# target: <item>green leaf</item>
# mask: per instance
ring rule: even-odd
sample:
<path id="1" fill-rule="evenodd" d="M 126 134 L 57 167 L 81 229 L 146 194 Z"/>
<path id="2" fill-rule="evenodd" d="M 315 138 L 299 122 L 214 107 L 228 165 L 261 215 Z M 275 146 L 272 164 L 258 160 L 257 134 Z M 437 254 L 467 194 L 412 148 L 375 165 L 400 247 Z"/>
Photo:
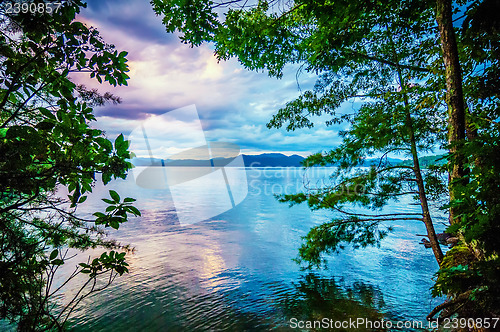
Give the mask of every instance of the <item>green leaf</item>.
<path id="1" fill-rule="evenodd" d="M 106 216 L 104 213 L 100 212 L 95 212 L 93 215 L 99 218 L 105 218 Z"/>
<path id="2" fill-rule="evenodd" d="M 107 139 L 103 137 L 97 137 L 95 140 L 105 151 L 110 152 L 113 148 L 112 143 Z"/>
<path id="3" fill-rule="evenodd" d="M 141 216 L 141 212 L 136 208 L 137 207 L 131 206 L 126 207 L 136 216 Z"/>
<path id="4" fill-rule="evenodd" d="M 51 261 L 51 264 L 56 265 L 63 265 L 64 263 L 65 262 L 61 259 L 55 259 Z"/>
<path id="5" fill-rule="evenodd" d="M 47 131 L 51 130 L 55 125 L 53 122 L 48 121 L 44 121 L 39 123 L 36 125 L 36 128 L 40 130 Z"/>
<path id="6" fill-rule="evenodd" d="M 49 259 L 52 260 L 56 258 L 58 254 L 58 250 L 56 249 L 52 251 L 50 255 Z"/>
<path id="7" fill-rule="evenodd" d="M 117 220 L 113 219 L 109 222 L 109 225 L 113 228 L 117 230 L 119 227 L 119 222 Z"/>
<path id="8" fill-rule="evenodd" d="M 49 110 L 45 108 L 41 107 L 37 110 L 39 110 L 41 114 L 45 116 L 47 118 L 52 120 L 56 120 L 56 118 L 54 114 Z"/>
<path id="9" fill-rule="evenodd" d="M 117 192 L 113 190 L 109 190 L 109 193 L 111 197 L 114 201 L 115 203 L 119 203 L 120 201 L 120 197 Z"/>
<path id="10" fill-rule="evenodd" d="M 109 183 L 111 180 L 111 174 L 106 172 L 102 174 L 102 180 L 105 185 Z"/>
<path id="11" fill-rule="evenodd" d="M 123 134 L 120 134 L 115 141 L 115 148 L 119 154 L 120 154 L 126 151 L 128 147 L 129 144 L 128 141 L 124 140 Z"/>

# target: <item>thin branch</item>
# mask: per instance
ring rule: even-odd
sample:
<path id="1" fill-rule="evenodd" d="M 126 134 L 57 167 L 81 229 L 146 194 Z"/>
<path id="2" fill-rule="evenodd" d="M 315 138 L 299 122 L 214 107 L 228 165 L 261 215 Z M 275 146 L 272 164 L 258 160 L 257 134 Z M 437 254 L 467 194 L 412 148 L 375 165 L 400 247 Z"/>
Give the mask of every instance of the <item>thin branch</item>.
<path id="1" fill-rule="evenodd" d="M 395 63 L 395 62 L 376 57 L 377 56 L 370 55 L 350 50 L 346 52 L 348 53 L 352 53 L 350 54 L 355 55 L 366 59 L 379 62 L 390 66 L 395 67 L 399 66 L 401 68 L 407 69 L 420 72 L 425 72 L 430 73 L 431 70 L 429 69 L 416 66 L 400 64 Z"/>
<path id="2" fill-rule="evenodd" d="M 413 215 L 417 216 L 422 216 L 422 213 L 403 213 L 383 214 L 375 215 L 369 214 L 365 214 L 348 212 L 328 203 L 325 204 L 329 206 L 329 207 L 343 214 L 358 217 L 356 216 L 369 217 L 382 218 L 386 217 L 407 216 L 411 216 Z M 414 220 L 421 220 L 421 218 L 411 218 Z M 407 219 L 403 219 L 401 220 L 405 220 Z"/>

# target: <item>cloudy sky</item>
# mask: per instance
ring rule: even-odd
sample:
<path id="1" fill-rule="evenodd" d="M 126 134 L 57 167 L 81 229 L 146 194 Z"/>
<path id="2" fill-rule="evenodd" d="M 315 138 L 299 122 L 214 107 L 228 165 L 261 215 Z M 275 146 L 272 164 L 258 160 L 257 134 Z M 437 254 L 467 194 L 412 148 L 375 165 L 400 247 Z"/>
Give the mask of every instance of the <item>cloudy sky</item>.
<path id="1" fill-rule="evenodd" d="M 116 45 L 117 50 L 129 52 L 130 81 L 127 87 L 114 88 L 106 84 L 100 85 L 83 74 L 78 74 L 74 79 L 91 87 L 97 87 L 102 92 L 109 91 L 124 99 L 121 105 L 110 105 L 96 109 L 98 120 L 97 127 L 105 130 L 111 139 L 120 133 L 129 134 L 147 120 L 179 108 L 195 104 L 207 141 L 230 142 L 239 145 L 243 153 L 278 152 L 305 155 L 334 147 L 339 141 L 336 128 L 328 128 L 320 120 L 315 128 L 288 132 L 283 129 L 267 129 L 266 124 L 277 110 L 299 95 L 298 83 L 303 90 L 311 87 L 316 78 L 303 72 L 296 80 L 297 67 L 289 67 L 281 80 L 268 77 L 266 73 L 258 73 L 245 70 L 235 59 L 225 62 L 218 63 L 209 44 L 194 49 L 181 43 L 177 36 L 166 33 L 160 18 L 155 15 L 148 0 L 89 0 L 87 8 L 82 11 L 79 19 L 89 25 L 97 27 L 106 42 Z"/>

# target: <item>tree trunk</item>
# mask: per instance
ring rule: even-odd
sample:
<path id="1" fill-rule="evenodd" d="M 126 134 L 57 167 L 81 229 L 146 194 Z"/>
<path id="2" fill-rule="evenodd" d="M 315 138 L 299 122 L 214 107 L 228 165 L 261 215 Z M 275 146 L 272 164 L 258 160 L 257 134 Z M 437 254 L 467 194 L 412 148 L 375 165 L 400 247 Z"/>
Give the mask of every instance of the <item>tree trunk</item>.
<path id="1" fill-rule="evenodd" d="M 448 126 L 448 143 L 452 145 L 449 151 L 455 156 L 454 160 L 450 162 L 449 173 L 450 185 L 449 183 L 450 201 L 457 199 L 457 191 L 455 188 L 458 183 L 465 184 L 466 179 L 464 177 L 466 174 L 464 167 L 464 156 L 458 151 L 457 144 L 465 140 L 465 109 L 462 85 L 462 77 L 454 29 L 452 19 L 452 4 L 451 0 L 437 0 L 436 20 L 438 25 L 445 68 L 446 83 L 449 125 Z M 450 223 L 456 223 L 460 221 L 459 217 L 459 212 L 457 208 L 452 207 L 450 210 Z"/>
<path id="2" fill-rule="evenodd" d="M 410 146 L 413 164 L 413 169 L 415 176 L 418 189 L 420 203 L 422 211 L 423 219 L 426 229 L 428 238 L 436 260 L 439 265 L 441 265 L 444 256 L 439 243 L 437 237 L 433 224 L 428 205 L 428 201 L 426 195 L 424 182 L 419 163 L 418 154 L 413 123 L 409 107 L 409 103 L 407 93 L 403 95 L 406 114 L 406 126 L 409 132 L 408 142 Z M 396 70 L 398 77 L 400 89 L 404 92 L 406 85 L 395 46 L 389 28 L 388 29 L 388 34 L 389 40 L 392 46 L 394 61 L 396 65 Z"/>
<path id="3" fill-rule="evenodd" d="M 435 258 L 440 266 L 443 259 L 443 253 L 439 243 L 437 237 L 430 214 L 427 197 L 426 196 L 425 188 L 423 179 L 419 163 L 418 156 L 414 134 L 412 121 L 410 112 L 407 109 L 406 119 L 407 125 L 409 129 L 410 146 L 413 162 L 413 167 L 419 194 L 419 200 L 420 200 L 423 217 L 423 221 L 426 227 L 427 233 Z"/>

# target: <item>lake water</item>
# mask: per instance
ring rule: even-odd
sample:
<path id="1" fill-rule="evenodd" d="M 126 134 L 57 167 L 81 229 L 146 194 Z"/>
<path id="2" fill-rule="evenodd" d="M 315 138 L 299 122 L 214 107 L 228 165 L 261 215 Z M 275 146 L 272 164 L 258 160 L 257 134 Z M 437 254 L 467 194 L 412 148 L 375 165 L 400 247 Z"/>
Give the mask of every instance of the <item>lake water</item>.
<path id="1" fill-rule="evenodd" d="M 424 224 L 417 222 L 394 223 L 394 231 L 383 242 L 380 248 L 348 249 L 330 257 L 328 270 L 305 272 L 294 262 L 301 239 L 311 227 L 327 221 L 335 215 L 328 211 L 311 211 L 304 205 L 291 207 L 276 200 L 273 194 L 290 193 L 299 189 L 304 181 L 303 170 L 298 168 L 280 169 L 238 169 L 246 174 L 249 188 L 247 197 L 236 207 L 211 219 L 190 225 L 179 224 L 172 198 L 168 190 L 143 189 L 135 184 L 133 177 L 123 181 L 114 181 L 104 189 L 99 187 L 85 205 L 95 211 L 108 189 L 116 189 L 122 197 L 128 196 L 137 198 L 136 206 L 142 211 L 143 217 L 133 219 L 109 234 L 123 243 L 129 243 L 137 249 L 128 259 L 131 273 L 117 278 L 109 288 L 83 301 L 73 313 L 70 323 L 72 330 L 79 331 L 238 331 L 290 330 L 290 319 L 313 320 L 328 318 L 335 320 L 363 317 L 371 319 L 424 320 L 426 315 L 441 300 L 431 298 L 432 277 L 438 267 L 430 250 L 419 244 L 420 238 L 415 234 L 425 234 Z M 403 213 L 418 212 L 419 207 L 411 204 L 411 199 L 389 205 L 383 210 Z M 332 169 L 318 167 L 309 178 L 315 181 L 327 176 Z M 85 259 L 87 254 L 81 254 L 66 265 L 66 270 Z M 63 301 L 75 291 L 68 290 L 59 300 Z M 193 209 L 204 209 L 203 204 L 198 205 L 194 198 Z M 204 192 L 213 190 L 205 186 L 195 189 Z M 185 195 L 196 197 L 196 193 L 189 192 Z"/>

